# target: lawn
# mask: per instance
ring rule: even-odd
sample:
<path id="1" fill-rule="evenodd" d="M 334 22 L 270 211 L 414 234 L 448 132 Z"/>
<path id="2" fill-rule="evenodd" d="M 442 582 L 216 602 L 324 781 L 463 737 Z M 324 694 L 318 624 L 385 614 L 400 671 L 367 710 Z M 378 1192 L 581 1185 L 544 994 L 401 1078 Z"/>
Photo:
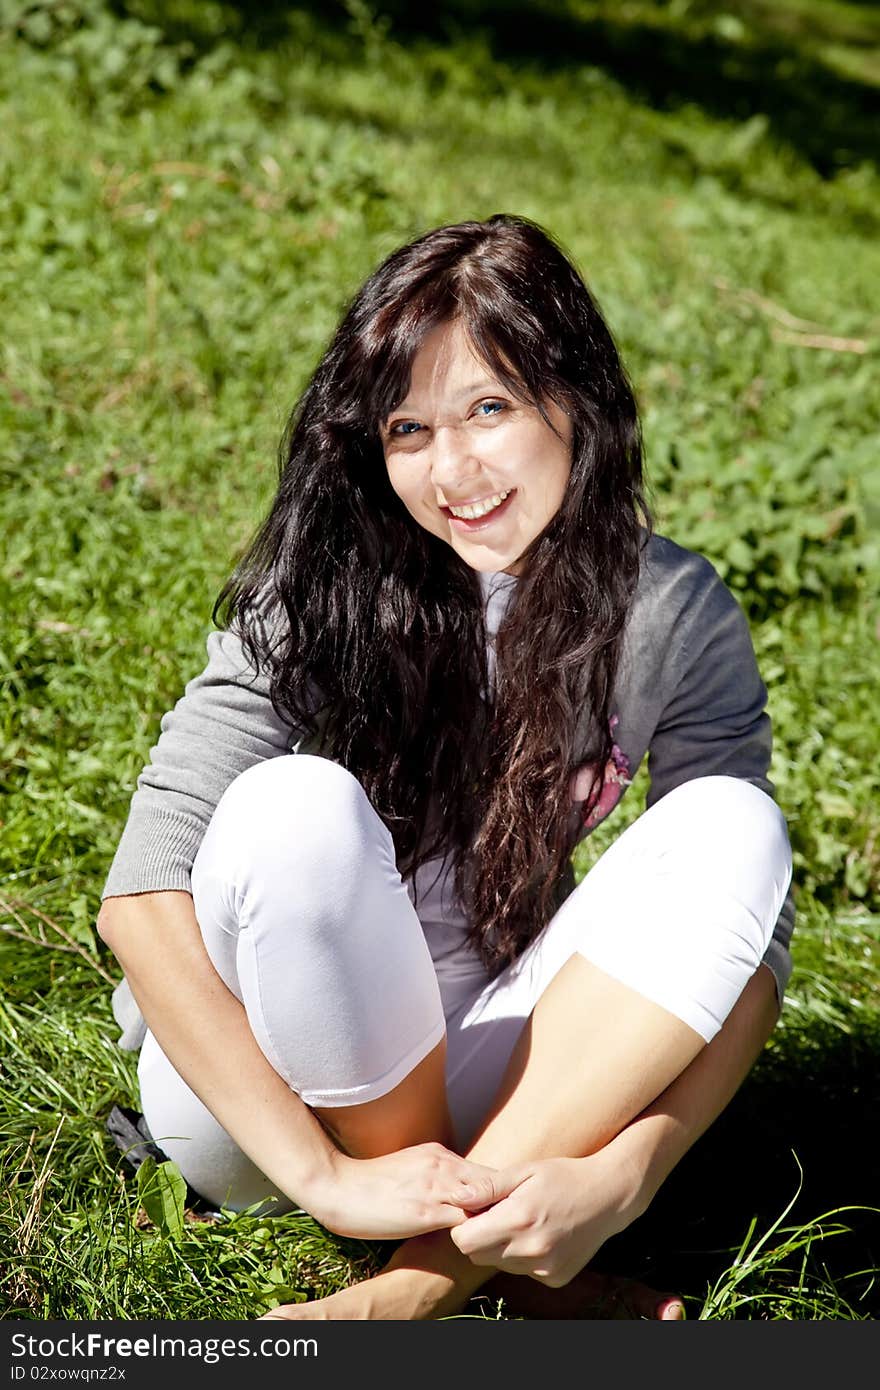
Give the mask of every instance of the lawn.
<path id="1" fill-rule="evenodd" d="M 0 1302 L 7 1318 L 250 1318 L 283 1298 L 320 1295 L 376 1267 L 381 1248 L 331 1237 L 306 1216 L 214 1222 L 147 1215 L 102 1128 L 112 1102 L 136 1103 L 134 1058 L 117 1050 L 108 994 L 120 971 L 93 929 L 102 883 L 160 717 L 202 664 L 213 599 L 272 493 L 278 436 L 347 299 L 382 255 L 429 226 L 508 210 L 537 219 L 571 251 L 610 321 L 640 399 L 657 529 L 712 559 L 748 613 L 775 728 L 773 779 L 792 834 L 798 911 L 792 984 L 780 1026 L 733 1104 L 675 1172 L 649 1214 L 602 1250 L 595 1263 L 682 1292 L 691 1318 L 877 1318 L 880 1242 L 875 1126 L 880 1056 L 880 747 L 876 697 L 880 632 L 880 337 L 879 12 L 872 6 L 811 0 L 643 3 L 436 4 L 422 29 L 402 3 L 314 5 L 5 0 L 0 6 L 0 461 L 2 517 L 0 679 L 0 1135 Z M 642 775 L 619 813 L 577 853 L 578 873 L 641 806 Z"/>

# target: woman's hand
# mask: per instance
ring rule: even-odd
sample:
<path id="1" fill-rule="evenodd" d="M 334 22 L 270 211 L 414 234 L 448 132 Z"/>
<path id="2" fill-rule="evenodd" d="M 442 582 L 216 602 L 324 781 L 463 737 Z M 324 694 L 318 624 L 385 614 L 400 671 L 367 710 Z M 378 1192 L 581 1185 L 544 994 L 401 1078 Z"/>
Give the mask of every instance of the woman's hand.
<path id="1" fill-rule="evenodd" d="M 516 1275 L 527 1275 L 549 1287 L 560 1288 L 576 1276 L 609 1237 L 620 1232 L 646 1208 L 639 1196 L 637 1178 L 616 1157 L 611 1146 L 585 1158 L 554 1158 L 530 1161 L 499 1171 L 494 1178 L 498 1199 L 492 1208 L 461 1222 L 451 1233 L 452 1242 L 477 1265 L 485 1265 Z"/>
<path id="2" fill-rule="evenodd" d="M 355 1159 L 341 1153 L 334 1159 L 328 1178 L 306 1196 L 309 1212 L 331 1231 L 341 1235 L 371 1239 L 400 1239 L 454 1226 L 466 1220 L 469 1213 L 484 1208 L 496 1200 L 495 1172 L 459 1156 L 439 1143 L 431 1142 L 409 1147 L 377 1158 Z"/>

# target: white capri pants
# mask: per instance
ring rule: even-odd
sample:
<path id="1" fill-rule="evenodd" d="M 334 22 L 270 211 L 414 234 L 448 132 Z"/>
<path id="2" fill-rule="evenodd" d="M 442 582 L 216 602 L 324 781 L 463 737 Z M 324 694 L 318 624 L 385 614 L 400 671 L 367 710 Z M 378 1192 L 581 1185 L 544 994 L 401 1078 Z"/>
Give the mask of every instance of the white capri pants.
<path id="1" fill-rule="evenodd" d="M 522 956 L 491 981 L 472 951 L 458 951 L 454 974 L 441 985 L 423 925 L 396 866 L 393 839 L 356 779 L 339 764 L 300 753 L 257 764 L 231 783 L 216 809 L 193 868 L 195 911 L 212 965 L 244 1006 L 257 1041 L 272 1066 L 307 1105 L 324 1108 L 368 1102 L 389 1093 L 447 1035 L 447 1095 L 459 1148 L 464 1150 L 493 1100 L 518 1035 L 540 996 L 574 952 L 677 1016 L 709 1042 L 722 1025 L 767 948 L 790 882 L 791 857 L 784 817 L 770 797 L 746 781 L 720 776 L 692 780 L 667 794 L 614 841 Z M 152 1135 L 195 1189 L 211 1201 L 237 1210 L 268 1199 L 277 1192 L 173 1069 L 148 1031 L 139 1058 L 140 1102 Z M 273 1211 L 290 1210 L 293 1204 L 279 1198 Z"/>

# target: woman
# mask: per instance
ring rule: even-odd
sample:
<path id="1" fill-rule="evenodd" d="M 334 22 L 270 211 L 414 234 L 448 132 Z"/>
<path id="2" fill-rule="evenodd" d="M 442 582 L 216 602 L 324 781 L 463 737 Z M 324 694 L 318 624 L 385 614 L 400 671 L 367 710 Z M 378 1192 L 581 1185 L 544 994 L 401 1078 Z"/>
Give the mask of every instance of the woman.
<path id="1" fill-rule="evenodd" d="M 585 1267 L 602 1243 L 642 1213 L 677 1161 L 729 1101 L 771 1033 L 789 971 L 791 857 L 783 818 L 768 794 L 769 723 L 745 618 L 707 561 L 651 533 L 642 493 L 637 408 L 609 331 L 577 271 L 547 234 L 525 219 L 502 216 L 437 229 L 390 255 L 356 295 L 295 411 L 284 445 L 280 485 L 268 518 L 218 604 L 225 628 L 208 639 L 209 665 L 164 722 L 107 882 L 99 926 L 127 976 L 114 1001 L 127 1046 L 140 1046 L 140 1097 L 150 1131 L 199 1193 L 237 1208 L 261 1201 L 301 1206 L 337 1233 L 402 1241 L 382 1273 L 322 1302 L 276 1310 L 274 1317 L 433 1318 L 455 1311 L 497 1271 L 505 1294 L 538 1315 L 575 1316 L 594 1286 Z M 646 753 L 652 780 L 647 807 L 575 889 L 569 862 L 574 843 L 611 811 Z M 646 1293 L 636 1314 L 681 1317 L 681 1304 Z"/>

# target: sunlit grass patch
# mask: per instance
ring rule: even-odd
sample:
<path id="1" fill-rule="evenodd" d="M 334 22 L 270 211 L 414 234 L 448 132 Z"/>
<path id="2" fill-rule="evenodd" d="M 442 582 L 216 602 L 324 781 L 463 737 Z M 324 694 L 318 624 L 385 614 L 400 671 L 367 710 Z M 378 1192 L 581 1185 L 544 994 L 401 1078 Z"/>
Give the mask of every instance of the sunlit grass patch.
<path id="1" fill-rule="evenodd" d="M 382 254 L 429 225 L 506 210 L 532 216 L 559 236 L 583 269 L 614 329 L 643 407 L 648 471 L 661 532 L 708 554 L 749 614 L 774 726 L 773 778 L 792 833 L 798 917 L 792 979 L 780 1026 L 733 1105 L 677 1170 L 652 1211 L 606 1253 L 625 1272 L 674 1282 L 698 1318 L 876 1317 L 880 1240 L 873 1206 L 880 1176 L 867 1136 L 875 1123 L 880 1032 L 880 795 L 876 706 L 880 493 L 875 443 L 880 422 L 880 318 L 865 288 L 880 282 L 880 177 L 862 151 L 878 34 L 870 7 L 803 0 L 742 5 L 547 4 L 560 26 L 517 50 L 478 3 L 431 7 L 431 21 L 479 22 L 453 39 L 401 29 L 403 7 L 389 1 L 390 29 L 360 3 L 324 23 L 297 7 L 64 3 L 15 5 L 0 34 L 0 294 L 0 470 L 2 519 L 0 677 L 0 1240 L 12 1254 L 0 1270 L 8 1315 L 35 1318 L 251 1318 L 282 1295 L 317 1297 L 377 1268 L 381 1248 L 333 1238 L 305 1216 L 185 1221 L 173 1240 L 144 1216 L 136 1183 L 103 1130 L 112 1103 L 137 1104 L 135 1058 L 118 1050 L 108 991 L 119 970 L 93 930 L 101 884 L 161 716 L 202 663 L 212 600 L 271 494 L 280 429 L 348 297 Z M 576 852 L 579 876 L 645 802 L 644 768 L 615 817 Z M 828 128 L 801 118 L 825 94 Z M 790 1208 L 795 1153 L 804 1185 Z"/>

